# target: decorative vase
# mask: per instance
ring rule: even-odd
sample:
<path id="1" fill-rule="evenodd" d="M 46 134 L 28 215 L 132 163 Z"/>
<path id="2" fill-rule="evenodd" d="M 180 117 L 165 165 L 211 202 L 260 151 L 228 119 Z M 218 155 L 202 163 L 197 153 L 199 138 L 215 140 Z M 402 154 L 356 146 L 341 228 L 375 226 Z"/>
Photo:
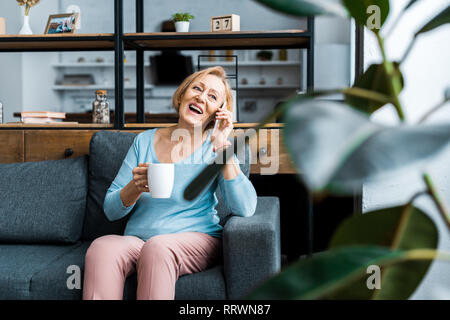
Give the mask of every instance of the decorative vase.
<path id="1" fill-rule="evenodd" d="M 29 16 L 25 15 L 24 16 L 23 25 L 19 32 L 19 34 L 24 35 L 32 35 L 33 33 L 30 26 L 29 21 Z"/>
<path id="2" fill-rule="evenodd" d="M 177 21 L 176 23 L 175 21 L 175 26 L 176 32 L 188 32 L 189 30 L 189 22 L 187 21 Z"/>

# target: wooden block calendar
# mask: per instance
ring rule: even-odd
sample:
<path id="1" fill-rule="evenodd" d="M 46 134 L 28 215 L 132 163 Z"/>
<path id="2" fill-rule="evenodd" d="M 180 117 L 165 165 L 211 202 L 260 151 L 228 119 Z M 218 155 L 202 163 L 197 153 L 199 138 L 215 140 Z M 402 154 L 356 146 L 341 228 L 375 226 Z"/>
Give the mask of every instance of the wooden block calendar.
<path id="1" fill-rule="evenodd" d="M 231 14 L 229 15 L 211 17 L 210 20 L 211 32 L 224 31 L 240 31 L 240 15 Z"/>

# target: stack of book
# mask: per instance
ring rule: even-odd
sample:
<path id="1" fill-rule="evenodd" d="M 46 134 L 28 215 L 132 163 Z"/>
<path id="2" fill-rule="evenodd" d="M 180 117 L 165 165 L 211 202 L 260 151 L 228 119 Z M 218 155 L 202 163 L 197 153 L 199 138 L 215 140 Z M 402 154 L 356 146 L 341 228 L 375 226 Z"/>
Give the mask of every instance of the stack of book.
<path id="1" fill-rule="evenodd" d="M 61 112 L 39 111 L 24 111 L 22 112 L 21 113 L 21 122 L 26 123 L 42 124 L 55 123 L 61 123 L 65 118 L 67 113 Z"/>

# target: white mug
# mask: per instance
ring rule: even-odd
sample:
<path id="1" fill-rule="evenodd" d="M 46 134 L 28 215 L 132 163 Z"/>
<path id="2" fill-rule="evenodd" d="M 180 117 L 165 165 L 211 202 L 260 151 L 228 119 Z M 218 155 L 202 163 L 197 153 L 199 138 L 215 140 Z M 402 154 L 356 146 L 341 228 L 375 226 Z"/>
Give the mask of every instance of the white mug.
<path id="1" fill-rule="evenodd" d="M 151 198 L 170 198 L 172 192 L 174 181 L 174 163 L 148 163 L 148 184 Z"/>

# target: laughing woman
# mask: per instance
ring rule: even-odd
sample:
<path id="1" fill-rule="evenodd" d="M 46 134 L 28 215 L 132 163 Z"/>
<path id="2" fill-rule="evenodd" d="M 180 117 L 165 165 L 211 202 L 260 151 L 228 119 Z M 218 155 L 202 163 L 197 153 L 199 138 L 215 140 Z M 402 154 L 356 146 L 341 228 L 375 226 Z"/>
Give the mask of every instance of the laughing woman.
<path id="1" fill-rule="evenodd" d="M 182 275 L 202 271 L 216 264 L 221 257 L 222 243 L 221 238 L 222 228 L 215 208 L 217 201 L 215 194 L 216 188 L 220 187 L 226 204 L 233 214 L 246 217 L 253 215 L 256 207 L 256 193 L 252 184 L 241 171 L 236 156 L 230 158 L 216 179 L 193 201 L 183 200 L 184 189 L 215 157 L 220 149 L 229 146 L 228 137 L 233 130 L 232 116 L 233 98 L 223 67 L 213 67 L 195 73 L 186 78 L 174 93 L 173 104 L 179 115 L 179 122 L 171 127 L 148 130 L 138 135 L 129 150 L 116 177 L 109 188 L 104 201 L 104 211 L 110 221 L 118 220 L 133 212 L 129 218 L 123 235 L 107 235 L 94 240 L 86 254 L 83 299 L 122 299 L 125 279 L 137 271 L 137 299 L 175 299 L 175 282 Z M 148 163 L 175 163 L 175 180 L 172 195 L 167 199 L 155 199 L 150 197 L 147 176 Z M 215 129 L 211 130 L 216 120 L 220 121 Z"/>

